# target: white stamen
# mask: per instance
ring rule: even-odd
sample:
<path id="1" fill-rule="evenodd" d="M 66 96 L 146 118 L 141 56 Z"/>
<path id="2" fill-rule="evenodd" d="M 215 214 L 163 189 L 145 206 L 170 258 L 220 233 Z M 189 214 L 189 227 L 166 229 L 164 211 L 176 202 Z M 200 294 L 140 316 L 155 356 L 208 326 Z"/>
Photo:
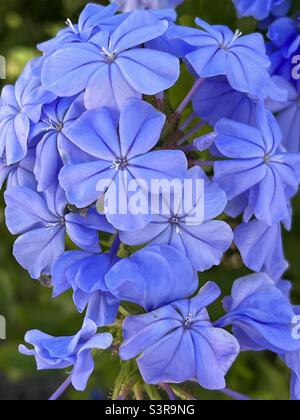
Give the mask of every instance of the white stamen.
<path id="1" fill-rule="evenodd" d="M 116 161 L 113 161 L 113 166 L 109 169 L 116 169 L 118 171 L 119 169 L 124 170 L 125 168 L 128 164 L 127 160 L 125 158 L 121 158 Z"/>
<path id="2" fill-rule="evenodd" d="M 102 47 L 102 51 L 101 55 L 103 55 L 105 56 L 108 63 L 111 63 L 115 61 L 117 54 L 117 50 L 112 50 L 111 52 L 111 44 L 110 42 L 108 49 L 104 47 Z"/>
<path id="3" fill-rule="evenodd" d="M 239 38 L 244 34 L 238 29 L 235 32 L 235 33 L 231 41 L 228 45 L 229 46 L 230 46 Z"/>
<path id="4" fill-rule="evenodd" d="M 44 131 L 48 131 L 53 130 L 58 131 L 58 132 L 62 130 L 63 126 L 63 123 L 59 122 L 52 121 L 50 117 L 48 120 L 42 120 L 42 122 L 46 124 L 48 127 L 45 128 Z"/>
<path id="5" fill-rule="evenodd" d="M 186 317 L 184 321 L 184 324 L 186 327 L 190 327 L 193 321 L 196 316 L 196 311 L 194 308 L 193 313 L 189 313 L 187 317 Z"/>
<path id="6" fill-rule="evenodd" d="M 113 165 L 109 168 L 112 169 L 120 170 L 119 169 L 121 164 L 116 161 L 113 161 Z"/>
<path id="7" fill-rule="evenodd" d="M 67 26 L 71 28 L 74 33 L 76 34 L 76 30 L 74 25 L 71 20 L 71 19 L 68 18 L 65 22 Z"/>
<path id="8" fill-rule="evenodd" d="M 49 229 L 51 234 L 53 234 L 53 233 L 55 229 L 60 223 L 58 222 L 56 223 L 51 223 L 47 224 L 46 228 Z"/>

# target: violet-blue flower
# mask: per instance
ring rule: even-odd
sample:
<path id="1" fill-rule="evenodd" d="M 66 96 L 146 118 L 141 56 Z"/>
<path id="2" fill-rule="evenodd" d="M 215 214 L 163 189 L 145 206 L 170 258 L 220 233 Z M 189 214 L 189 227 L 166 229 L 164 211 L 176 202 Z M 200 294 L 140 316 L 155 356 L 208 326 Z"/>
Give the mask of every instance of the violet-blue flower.
<path id="1" fill-rule="evenodd" d="M 147 384 L 172 383 L 181 383 L 188 380 L 195 380 L 203 387 L 207 389 L 225 389 L 225 376 L 239 353 L 239 345 L 235 338 L 225 330 L 214 328 L 210 320 L 206 307 L 216 300 L 221 292 L 215 283 L 207 283 L 196 297 L 190 300 L 181 300 L 144 315 L 128 317 L 125 321 L 123 329 L 124 341 L 120 349 L 120 356 L 124 361 L 139 356 L 137 362 L 144 380 Z"/>
<path id="2" fill-rule="evenodd" d="M 224 119 L 219 121 L 215 128 L 217 135 L 215 145 L 220 153 L 230 160 L 217 161 L 214 166 L 215 174 L 214 180 L 227 192 L 229 200 L 233 199 L 244 193 L 248 193 L 247 199 L 248 205 L 244 213 L 244 221 L 249 221 L 253 215 L 263 223 L 271 225 L 285 219 L 289 214 L 289 199 L 297 192 L 299 184 L 299 170 L 300 154 L 287 154 L 281 145 L 282 135 L 279 126 L 272 114 L 265 109 L 262 103 L 257 108 L 256 128 L 251 126 Z"/>
<path id="3" fill-rule="evenodd" d="M 289 299 L 284 296 L 267 274 L 263 273 L 257 273 L 241 278 L 235 281 L 232 289 L 231 296 L 224 299 L 224 306 L 227 314 L 215 324 L 219 327 L 223 327 L 233 325 L 233 330 L 240 343 L 242 350 L 262 351 L 266 349 L 279 354 L 290 351 L 295 351 L 300 349 L 300 340 L 293 339 L 292 330 L 292 321 L 294 317 L 294 311 Z"/>
<path id="4" fill-rule="evenodd" d="M 238 29 L 234 34 L 228 27 L 222 26 L 212 26 L 200 19 L 196 19 L 196 22 L 203 30 L 181 27 L 177 28 L 174 32 L 174 38 L 180 38 L 187 43 L 195 47 L 195 51 L 188 54 L 184 57 L 199 77 L 205 78 L 223 75 L 226 76 L 232 88 L 238 91 L 252 94 L 257 96 L 261 96 L 265 89 L 270 83 L 270 77 L 268 73 L 268 69 L 271 64 L 269 59 L 266 54 L 265 44 L 262 35 L 258 33 L 242 36 L 243 35 Z M 172 37 L 172 27 L 169 36 Z"/>
<path id="5" fill-rule="evenodd" d="M 61 185 L 65 189 L 69 202 L 80 208 L 86 207 L 96 201 L 105 193 L 105 200 L 114 207 L 117 199 L 115 185 L 120 190 L 133 179 L 139 185 L 140 179 L 148 184 L 150 190 L 151 179 L 166 179 L 181 178 L 185 176 L 187 169 L 187 161 L 183 152 L 164 150 L 149 152 L 158 142 L 165 120 L 165 115 L 157 111 L 148 103 L 135 99 L 130 99 L 122 110 L 118 126 L 107 107 L 96 110 L 88 111 L 71 126 L 66 132 L 68 139 L 76 146 L 89 155 L 89 161 L 65 166 L 62 170 L 60 176 Z M 108 220 L 118 229 L 127 230 L 136 230 L 145 226 L 149 222 L 150 214 L 132 214 L 129 209 L 124 213 L 117 207 L 115 212 L 107 213 Z M 98 189 L 100 181 L 110 181 L 102 186 L 103 190 Z M 129 196 L 129 192 L 126 193 L 125 202 Z M 118 203 L 121 208 L 124 203 Z M 113 185 L 111 181 L 116 181 Z"/>
<path id="6" fill-rule="evenodd" d="M 288 367 L 291 369 L 291 382 L 290 386 L 291 394 L 291 399 L 296 401 L 300 401 L 300 349 L 293 352 L 289 352 L 284 355 L 283 358 Z M 293 325 L 295 329 L 295 335 L 300 333 L 299 323 L 300 317 L 300 306 L 294 307 L 295 317 Z"/>
<path id="7" fill-rule="evenodd" d="M 173 7 L 177 7 L 179 4 L 183 2 L 183 0 L 110 0 L 110 2 L 114 4 L 114 3 L 118 5 L 123 12 L 131 12 L 136 10 L 149 9 L 165 9 Z"/>
<path id="8" fill-rule="evenodd" d="M 251 16 L 261 21 L 266 19 L 271 14 L 275 16 L 282 16 L 286 14 L 289 10 L 291 6 L 292 0 L 232 0 L 237 10 L 240 17 L 246 17 Z"/>
<path id="9" fill-rule="evenodd" d="M 164 34 L 168 28 L 168 20 L 158 20 L 152 13 L 145 11 L 137 11 L 129 15 L 112 34 L 106 31 L 100 31 L 86 43 L 75 44 L 61 49 L 45 59 L 42 71 L 42 81 L 45 87 L 59 96 L 72 96 L 84 90 L 85 105 L 89 109 L 105 106 L 109 106 L 113 109 L 120 109 L 129 97 L 142 98 L 142 94 L 154 95 L 171 87 L 177 80 L 179 76 L 179 60 L 167 53 L 146 48 L 140 48 L 141 45 Z"/>
<path id="10" fill-rule="evenodd" d="M 5 159 L 3 158 L 0 159 L 0 189 L 3 185 L 7 179 L 6 186 L 7 189 L 20 186 L 24 186 L 34 190 L 36 190 L 37 186 L 37 182 L 34 173 L 34 167 L 36 158 L 36 154 L 35 147 L 28 148 L 27 154 L 24 158 L 17 163 L 8 166 Z"/>
<path id="11" fill-rule="evenodd" d="M 196 114 L 212 126 L 213 126 L 222 118 L 226 118 L 250 125 L 255 124 L 257 103 L 259 102 L 259 98 L 243 92 L 239 92 L 231 87 L 224 75 L 212 78 L 208 78 L 197 92 L 193 100 L 193 106 Z M 286 93 L 284 89 L 276 86 L 274 81 L 270 86 L 266 87 L 264 96 L 279 101 L 286 97 Z"/>
<path id="12" fill-rule="evenodd" d="M 64 193 L 60 188 L 53 187 L 44 194 L 40 194 L 25 187 L 16 187 L 6 191 L 5 196 L 6 205 L 7 205 L 5 213 L 7 226 L 12 234 L 21 234 L 14 244 L 14 255 L 22 267 L 28 270 L 32 278 L 37 279 L 43 274 L 47 275 L 51 274 L 51 269 L 53 262 L 65 251 L 65 235 L 67 233 L 73 242 L 82 249 L 89 252 L 100 252 L 101 249 L 99 244 L 98 231 L 114 232 L 113 228 L 109 225 L 105 218 L 97 213 L 95 209 L 90 209 L 85 217 L 75 213 L 66 213 L 67 201 Z"/>
<path id="13" fill-rule="evenodd" d="M 199 282 L 197 276 L 188 260 L 183 253 L 167 245 L 152 245 L 136 253 L 129 258 L 122 260 L 118 263 L 106 274 L 105 279 L 106 285 L 109 291 L 119 300 L 126 301 L 140 305 L 147 311 L 151 311 L 180 299 L 187 298 L 193 294 L 197 290 Z"/>
<path id="14" fill-rule="evenodd" d="M 147 225 L 144 229 L 133 232 L 121 232 L 120 236 L 122 241 L 129 245 L 138 245 L 149 242 L 151 243 L 168 244 L 183 252 L 190 260 L 195 270 L 200 271 L 205 271 L 213 266 L 219 264 L 224 253 L 230 246 L 233 239 L 233 235 L 231 229 L 225 222 L 212 220 L 220 215 L 226 207 L 227 201 L 225 193 L 214 183 L 209 180 L 200 167 L 195 167 L 188 172 L 187 179 L 204 181 L 204 190 L 199 191 L 198 195 L 194 201 L 194 205 L 187 210 L 183 205 L 177 206 L 176 201 L 170 201 L 170 206 L 169 211 L 153 217 L 151 223 Z M 204 220 L 198 219 L 196 214 L 197 208 L 201 203 L 204 194 Z M 183 209 L 178 211 L 179 208 Z"/>
<path id="15" fill-rule="evenodd" d="M 40 117 L 43 104 L 51 102 L 55 99 L 55 95 L 46 91 L 41 85 L 40 76 L 40 71 L 41 59 L 33 59 L 26 67 L 14 86 L 10 85 L 5 86 L 2 92 L 0 106 L 0 156 L 5 158 L 7 165 L 11 165 L 18 162 L 26 156 L 29 136 L 32 123 L 37 123 Z"/>
<path id="16" fill-rule="evenodd" d="M 113 337 L 108 333 L 97 334 L 97 328 L 94 322 L 90 320 L 86 320 L 81 329 L 75 336 L 69 337 L 53 337 L 40 331 L 36 330 L 29 331 L 25 337 L 25 342 L 34 347 L 32 350 L 23 345 L 19 347 L 20 353 L 29 356 L 34 356 L 36 361 L 38 370 L 51 370 L 73 368 L 70 374 L 70 379 L 75 389 L 79 391 L 84 391 L 88 381 L 94 369 L 94 361 L 92 355 L 92 350 L 97 349 L 105 350 L 111 346 Z"/>
<path id="17" fill-rule="evenodd" d="M 268 32 L 268 37 L 272 42 L 274 46 L 280 50 L 284 58 L 290 58 L 300 47 L 300 34 L 299 30 L 300 18 L 296 19 L 292 19 L 287 17 L 283 17 L 278 19 L 270 25 Z"/>
<path id="18" fill-rule="evenodd" d="M 243 262 L 247 267 L 256 272 L 265 272 L 276 282 L 281 279 L 283 274 L 287 269 L 289 265 L 285 258 L 282 243 L 282 230 L 280 222 L 271 226 L 270 226 L 256 220 L 253 220 L 248 223 L 240 224 L 235 230 L 234 234 L 235 238 L 234 240 L 242 256 Z"/>
<path id="19" fill-rule="evenodd" d="M 274 76 L 274 79 L 278 85 L 285 88 L 288 93 L 288 99 L 285 101 L 276 102 L 270 101 L 266 104 L 270 110 L 276 114 L 276 118 L 283 134 L 283 141 L 282 143 L 289 153 L 300 153 L 300 103 L 299 99 L 300 91 L 300 80 L 293 83 L 279 76 Z"/>
<path id="20" fill-rule="evenodd" d="M 83 103 L 82 96 L 77 97 L 65 98 L 59 98 L 54 102 L 44 107 L 39 124 L 34 129 L 35 134 L 40 137 L 36 148 L 36 160 L 34 170 L 35 176 L 38 182 L 38 191 L 46 191 L 51 185 L 57 183 L 58 175 L 63 165 L 63 161 L 68 149 L 68 140 L 65 134 L 66 129 L 75 121 L 76 121 L 85 110 Z"/>
<path id="21" fill-rule="evenodd" d="M 89 41 L 91 37 L 100 30 L 114 30 L 123 19 L 123 17 L 115 14 L 118 9 L 116 5 L 111 5 L 106 7 L 92 3 L 88 3 L 86 7 L 83 10 L 79 17 L 78 24 L 73 24 L 69 18 L 66 22 L 67 27 L 59 31 L 56 37 L 48 41 L 42 43 L 38 45 L 39 50 L 47 54 L 61 48 L 67 44 L 85 42 Z"/>
<path id="22" fill-rule="evenodd" d="M 87 308 L 86 317 L 94 321 L 98 327 L 113 324 L 116 318 L 119 307 L 119 300 L 113 297 L 106 286 L 104 279 L 106 274 L 114 264 L 118 262 L 118 258 L 113 253 L 97 254 L 92 254 L 81 251 L 70 251 L 65 253 L 55 261 L 52 271 L 53 297 L 57 297 L 71 288 L 74 292 L 73 299 L 78 311 L 81 313 Z"/>

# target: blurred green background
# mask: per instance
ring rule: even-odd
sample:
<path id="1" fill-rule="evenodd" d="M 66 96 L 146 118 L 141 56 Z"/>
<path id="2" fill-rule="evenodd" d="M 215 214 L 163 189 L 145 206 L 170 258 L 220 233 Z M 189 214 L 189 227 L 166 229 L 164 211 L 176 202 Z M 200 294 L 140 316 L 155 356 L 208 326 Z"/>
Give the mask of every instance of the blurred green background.
<path id="1" fill-rule="evenodd" d="M 0 204 L 0 314 L 7 318 L 7 341 L 0 341 L 0 400 L 30 400 L 47 399 L 64 379 L 62 372 L 37 372 L 33 360 L 18 354 L 18 345 L 23 342 L 23 337 L 27 330 L 38 329 L 54 335 L 70 335 L 76 332 L 82 321 L 76 312 L 70 294 L 55 300 L 51 300 L 51 291 L 42 287 L 39 283 L 31 280 L 25 271 L 20 268 L 12 256 L 13 239 L 5 227 L 3 209 L 3 202 Z M 54 36 L 58 29 L 63 28 L 65 19 L 69 16 L 75 22 L 82 7 L 86 5 L 88 1 L 81 0 L 0 0 L 0 55 L 7 57 L 7 83 L 13 83 L 28 60 L 38 54 L 35 45 L 40 42 Z M 289 398 L 289 372 L 278 358 L 268 353 L 242 354 L 229 374 L 228 384 L 231 388 L 250 395 L 254 398 L 284 400 Z M 180 22 L 187 24 L 193 24 L 194 15 L 213 23 L 227 24 L 233 29 L 239 28 L 246 33 L 255 30 L 255 23 L 251 18 L 238 22 L 231 0 L 185 0 L 184 4 L 178 9 Z M 65 399 L 105 399 L 111 394 L 120 366 L 118 358 L 107 353 L 96 356 L 96 370 L 85 393 L 77 393 L 71 390 L 66 394 Z M 285 235 L 285 245 L 286 253 L 291 265 L 286 277 L 294 283 L 293 301 L 300 304 L 300 199 L 294 202 L 295 211 L 293 230 Z M 202 282 L 213 280 L 219 284 L 225 295 L 230 291 L 233 280 L 246 273 L 237 254 L 233 248 L 224 258 L 223 266 L 212 270 L 200 276 Z M 172 92 L 173 101 L 179 102 L 183 94 L 182 83 L 188 89 L 191 79 L 184 75 Z M 207 392 L 197 388 L 198 399 L 221 399 L 226 398 L 220 393 Z M 220 303 L 212 308 L 211 315 L 214 320 L 221 314 Z M 294 0 L 294 10 L 300 10 L 300 0 Z M 104 0 L 95 3 L 106 4 Z"/>

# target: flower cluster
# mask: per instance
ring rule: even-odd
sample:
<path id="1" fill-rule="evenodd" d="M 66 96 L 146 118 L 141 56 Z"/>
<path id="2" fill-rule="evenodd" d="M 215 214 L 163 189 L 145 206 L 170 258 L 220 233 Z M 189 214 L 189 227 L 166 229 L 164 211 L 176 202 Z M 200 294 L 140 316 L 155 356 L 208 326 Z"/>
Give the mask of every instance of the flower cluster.
<path id="1" fill-rule="evenodd" d="M 287 267 L 282 244 L 282 227 L 291 228 L 292 210 L 291 201 L 298 191 L 300 180 L 299 82 L 292 79 L 291 57 L 300 49 L 299 21 L 284 17 L 271 23 L 268 33 L 271 44 L 266 46 L 262 34 L 243 35 L 224 26 L 212 26 L 197 18 L 195 28 L 176 25 L 176 13 L 168 8 L 178 5 L 180 1 L 140 0 L 118 0 L 106 7 L 88 3 L 76 25 L 71 22 L 53 39 L 37 46 L 43 55 L 29 63 L 15 85 L 3 88 L 0 105 L 1 183 L 5 182 L 6 224 L 11 233 L 18 236 L 13 249 L 15 258 L 31 277 L 51 285 L 55 298 L 71 289 L 76 310 L 84 315 L 82 328 L 75 336 L 55 338 L 38 331 L 27 332 L 26 341 L 31 348 L 20 346 L 20 352 L 35 357 L 39 369 L 72 369 L 67 382 L 82 392 L 94 368 L 92 349 L 107 350 L 113 341 L 122 361 L 135 360 L 145 384 L 178 384 L 193 380 L 208 390 L 225 390 L 225 377 L 241 351 L 269 350 L 279 355 L 292 371 L 292 399 L 300 399 L 300 339 L 293 335 L 293 320 L 299 311 L 290 301 L 287 283 L 281 280 Z M 223 293 L 215 282 L 202 283 L 201 273 L 219 265 L 234 240 L 245 265 L 255 273 L 234 281 L 231 296 L 224 299 L 225 316 L 212 321 L 207 308 Z M 260 20 L 289 11 L 289 1 L 241 1 L 234 1 L 241 16 L 252 15 Z M 177 110 L 170 110 L 168 91 L 180 78 L 181 61 L 195 79 L 194 85 Z M 146 199 L 155 179 L 160 186 L 155 198 L 162 205 L 155 213 Z M 174 185 L 182 185 L 180 196 L 173 190 L 167 199 L 167 185 Z M 146 201 L 146 211 L 136 212 L 137 203 Z M 210 133 L 199 137 L 202 126 L 211 127 Z M 123 342 L 117 332 L 121 318 L 123 322 Z M 186 109 L 191 102 L 194 111 L 184 120 Z M 190 190 L 198 182 L 202 189 Z M 212 161 L 202 160 L 209 154 Z M 104 326 L 109 332 L 97 331 Z"/>

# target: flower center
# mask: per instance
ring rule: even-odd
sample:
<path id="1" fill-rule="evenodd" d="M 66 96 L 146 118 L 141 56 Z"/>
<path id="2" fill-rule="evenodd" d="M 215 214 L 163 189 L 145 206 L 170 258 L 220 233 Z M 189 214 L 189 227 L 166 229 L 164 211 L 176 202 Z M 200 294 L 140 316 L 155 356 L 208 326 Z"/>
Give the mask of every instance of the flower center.
<path id="1" fill-rule="evenodd" d="M 110 46 L 108 49 L 104 47 L 102 47 L 102 49 L 101 56 L 102 54 L 105 58 L 107 63 L 110 64 L 114 62 L 116 60 L 117 56 L 117 50 L 111 50 Z"/>
<path id="2" fill-rule="evenodd" d="M 61 132 L 64 127 L 64 126 L 63 122 L 57 121 L 59 122 L 54 121 L 49 118 L 48 120 L 44 120 L 43 122 L 49 126 L 46 128 L 46 132 L 47 131 L 53 130 L 59 133 L 60 132 Z"/>
<path id="3" fill-rule="evenodd" d="M 112 165 L 111 169 L 122 170 L 122 171 L 125 170 L 128 165 L 128 162 L 126 158 L 120 158 L 113 162 L 113 167 Z"/>
<path id="4" fill-rule="evenodd" d="M 265 155 L 264 158 L 265 165 L 266 163 L 267 165 L 270 164 L 271 158 L 269 155 Z"/>
<path id="5" fill-rule="evenodd" d="M 233 37 L 230 42 L 226 44 L 224 43 L 220 45 L 220 49 L 221 48 L 225 50 L 228 50 L 236 40 L 242 36 L 243 34 L 238 28 L 235 32 L 235 33 Z"/>
<path id="6" fill-rule="evenodd" d="M 174 216 L 170 219 L 170 223 L 173 225 L 177 225 L 179 222 L 179 218 L 175 216 Z"/>
<path id="7" fill-rule="evenodd" d="M 186 328 L 190 328 L 193 322 L 195 317 L 195 312 L 194 314 L 190 313 L 187 317 L 185 317 L 184 321 L 184 325 Z"/>
<path id="8" fill-rule="evenodd" d="M 173 216 L 170 220 L 170 224 L 175 227 L 176 227 L 176 232 L 178 235 L 181 234 L 180 224 L 179 226 L 180 219 L 177 216 Z"/>

